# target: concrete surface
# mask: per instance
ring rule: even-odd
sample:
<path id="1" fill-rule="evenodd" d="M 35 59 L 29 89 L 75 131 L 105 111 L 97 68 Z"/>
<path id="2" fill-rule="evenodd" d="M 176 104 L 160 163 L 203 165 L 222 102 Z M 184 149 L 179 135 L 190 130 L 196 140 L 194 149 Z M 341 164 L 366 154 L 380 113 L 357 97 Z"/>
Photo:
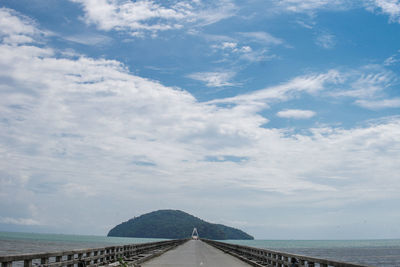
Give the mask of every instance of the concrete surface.
<path id="1" fill-rule="evenodd" d="M 187 266 L 188 267 L 196 266 L 207 267 L 249 267 L 250 265 L 215 248 L 199 240 L 189 240 L 189 241 L 171 250 L 160 256 L 142 264 L 141 266 L 146 267 L 174 266 L 179 267 Z"/>

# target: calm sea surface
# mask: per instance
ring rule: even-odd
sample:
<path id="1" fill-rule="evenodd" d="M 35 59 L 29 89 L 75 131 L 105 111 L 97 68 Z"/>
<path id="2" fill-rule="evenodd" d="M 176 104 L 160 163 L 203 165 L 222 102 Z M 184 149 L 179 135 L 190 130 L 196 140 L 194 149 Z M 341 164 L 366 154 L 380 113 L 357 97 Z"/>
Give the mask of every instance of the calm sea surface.
<path id="1" fill-rule="evenodd" d="M 400 267 L 400 239 L 394 239 L 392 240 L 321 240 L 316 241 L 290 240 L 261 240 L 225 241 L 237 244 L 274 250 L 322 258 L 327 258 L 340 261 L 357 263 L 375 266 Z M 163 239 L 124 238 L 97 236 L 67 235 L 51 234 L 21 233 L 16 233 L 0 232 L 0 255 L 5 255 L 25 253 L 35 253 L 53 251 L 58 251 L 72 249 L 102 247 L 107 246 L 158 241 Z"/>
<path id="2" fill-rule="evenodd" d="M 304 255 L 320 258 L 336 260 L 336 261 L 349 262 L 374 266 L 400 267 L 400 239 L 391 239 L 389 240 L 254 240 L 226 241 L 228 242 L 236 244 L 287 252 L 295 254 Z"/>
<path id="3" fill-rule="evenodd" d="M 131 238 L 108 237 L 104 236 L 95 236 L 73 235 L 51 234 L 23 233 L 0 232 L 0 255 L 6 255 L 26 253 L 35 253 L 76 249 L 80 249 L 101 247 L 128 244 L 152 242 L 165 240 L 163 239 Z"/>

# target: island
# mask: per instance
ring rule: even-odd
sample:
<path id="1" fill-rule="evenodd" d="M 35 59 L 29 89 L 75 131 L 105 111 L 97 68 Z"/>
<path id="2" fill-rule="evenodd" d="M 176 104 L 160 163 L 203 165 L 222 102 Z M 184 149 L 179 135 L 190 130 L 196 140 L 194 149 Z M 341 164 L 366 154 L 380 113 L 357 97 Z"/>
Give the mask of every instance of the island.
<path id="1" fill-rule="evenodd" d="M 158 210 L 131 219 L 116 226 L 109 231 L 108 236 L 117 237 L 153 238 L 178 239 L 187 238 L 191 237 L 192 231 L 196 227 L 200 238 L 203 238 L 217 240 L 253 240 L 254 237 L 240 230 L 220 224 L 215 224 L 207 222 L 194 216 L 179 210 Z"/>

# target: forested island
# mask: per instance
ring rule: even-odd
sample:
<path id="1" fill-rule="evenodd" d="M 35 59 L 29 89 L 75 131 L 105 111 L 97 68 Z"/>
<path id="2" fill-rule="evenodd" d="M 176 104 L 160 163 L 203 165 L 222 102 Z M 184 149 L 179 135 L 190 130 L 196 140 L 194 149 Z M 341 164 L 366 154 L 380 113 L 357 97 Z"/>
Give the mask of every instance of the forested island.
<path id="1" fill-rule="evenodd" d="M 179 239 L 190 237 L 194 228 L 197 228 L 200 238 L 219 240 L 236 240 L 240 239 L 245 240 L 251 240 L 255 238 L 240 230 L 220 224 L 209 223 L 194 216 L 179 210 L 158 210 L 133 218 L 116 226 L 109 231 L 108 236 L 119 237 L 153 238 Z"/>

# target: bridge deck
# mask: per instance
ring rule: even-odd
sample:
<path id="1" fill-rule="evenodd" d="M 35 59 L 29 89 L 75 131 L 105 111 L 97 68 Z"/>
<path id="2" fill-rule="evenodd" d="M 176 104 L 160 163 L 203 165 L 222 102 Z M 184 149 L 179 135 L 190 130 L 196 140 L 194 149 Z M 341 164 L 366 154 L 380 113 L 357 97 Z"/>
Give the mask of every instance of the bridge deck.
<path id="1" fill-rule="evenodd" d="M 177 266 L 183 266 L 192 267 L 190 266 L 213 267 L 219 266 L 223 267 L 225 266 L 234 267 L 249 267 L 249 265 L 240 260 L 225 253 L 199 240 L 190 240 L 183 244 L 172 250 L 171 250 L 160 256 L 142 264 L 143 267 Z"/>

